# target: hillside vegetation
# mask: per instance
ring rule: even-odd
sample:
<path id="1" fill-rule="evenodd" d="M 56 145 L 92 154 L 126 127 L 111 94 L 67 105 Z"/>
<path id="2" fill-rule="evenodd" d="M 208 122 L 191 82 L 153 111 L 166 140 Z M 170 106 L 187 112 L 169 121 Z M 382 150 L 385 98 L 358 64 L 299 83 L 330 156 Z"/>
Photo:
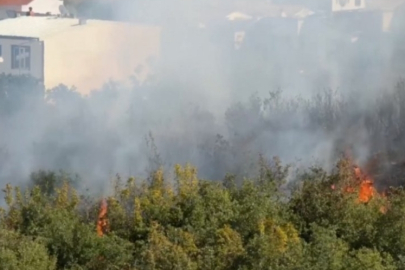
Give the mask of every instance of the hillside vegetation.
<path id="1" fill-rule="evenodd" d="M 151 84 L 127 91 L 112 83 L 85 99 L 63 85 L 43 97 L 44 88 L 29 78 L 5 77 L 0 79 L 0 182 L 4 184 L 5 203 L 0 214 L 0 269 L 9 270 L 104 270 L 200 269 L 345 270 L 384 270 L 405 269 L 405 192 L 401 187 L 404 173 L 402 163 L 405 133 L 404 117 L 405 107 L 405 85 L 401 82 L 394 90 L 375 100 L 353 97 L 346 100 L 335 98 L 331 92 L 309 99 L 284 100 L 275 92 L 265 99 L 254 97 L 246 103 L 233 104 L 226 112 L 224 125 L 228 135 L 217 134 L 218 126 L 209 112 L 190 107 L 184 89 L 168 88 Z M 265 157 L 278 156 L 278 152 L 287 157 L 297 154 L 309 163 L 314 152 L 326 162 L 338 160 L 331 171 L 316 167 L 297 172 L 276 159 L 269 161 Z M 354 157 L 368 158 L 379 151 L 383 155 L 363 168 L 368 177 L 359 178 L 359 170 L 350 158 L 333 159 L 339 151 L 347 148 L 368 149 L 370 153 L 361 155 L 354 153 Z M 139 178 L 115 177 L 109 192 L 100 192 L 110 171 L 119 172 L 129 167 L 136 173 L 148 166 L 147 176 L 132 173 Z M 379 192 L 369 189 L 364 197 L 363 190 L 370 178 Z M 148 136 L 146 152 L 141 146 L 146 143 L 141 138 L 150 131 L 156 134 L 157 144 L 152 135 Z M 198 166 L 172 164 L 188 159 Z M 65 172 L 79 172 L 81 178 Z M 178 93 L 184 94 L 184 100 L 178 100 Z M 334 149 L 319 146 L 332 145 Z"/>
<path id="2" fill-rule="evenodd" d="M 7 185 L 4 190 L 7 207 L 1 211 L 0 248 L 0 269 L 14 270 L 25 269 L 41 270 L 60 269 L 265 269 L 337 269 L 376 269 L 405 269 L 405 192 L 401 189 L 389 189 L 386 196 L 375 195 L 367 203 L 359 202 L 357 181 L 350 161 L 342 158 L 331 175 L 315 168 L 307 171 L 287 193 L 285 178 L 289 169 L 281 165 L 277 159 L 270 163 L 261 159 L 257 177 L 236 184 L 233 176 L 229 175 L 221 182 L 198 179 L 196 167 L 175 165 L 173 177 L 169 177 L 161 170 L 156 171 L 144 181 L 131 178 L 125 181 L 117 177 L 113 184 L 113 194 L 107 197 L 107 220 L 102 236 L 96 234 L 97 215 L 100 209 L 100 199 L 81 195 L 72 185 L 70 175 L 42 172 L 32 175 L 32 187 L 25 190 Z M 351 185 L 353 192 L 347 192 L 346 185 Z M 380 211 L 383 205 L 387 211 Z"/>

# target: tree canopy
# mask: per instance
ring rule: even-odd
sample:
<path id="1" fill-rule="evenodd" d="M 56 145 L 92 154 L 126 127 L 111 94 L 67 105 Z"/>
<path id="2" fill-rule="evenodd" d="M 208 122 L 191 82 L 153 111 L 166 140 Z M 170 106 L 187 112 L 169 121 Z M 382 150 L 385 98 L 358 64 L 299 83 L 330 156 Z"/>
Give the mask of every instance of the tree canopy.
<path id="1" fill-rule="evenodd" d="M 353 185 L 354 192 L 347 192 L 343 187 L 349 183 L 356 183 L 354 172 L 345 159 L 341 160 L 332 173 L 328 174 L 317 168 L 309 169 L 295 185 L 292 193 L 287 193 L 285 188 L 288 169 L 276 159 L 271 163 L 261 159 L 259 171 L 255 177 L 237 184 L 233 175 L 229 175 L 221 182 L 198 179 L 196 168 L 190 165 L 174 166 L 173 177 L 169 177 L 163 170 L 155 170 L 147 180 L 129 178 L 126 182 L 118 176 L 113 183 L 113 193 L 106 197 L 108 207 L 107 216 L 109 228 L 100 238 L 95 231 L 100 198 L 84 196 L 69 183 L 73 182 L 69 175 L 63 175 L 64 182 L 49 179 L 61 179 L 62 175 L 49 172 L 43 172 L 33 175 L 33 186 L 23 189 L 7 185 L 4 190 L 7 207 L 1 210 L 0 269 L 132 269 L 338 269 L 376 269 L 404 269 L 405 223 L 405 194 L 402 188 L 391 189 L 389 196 L 375 196 L 366 203 L 357 201 L 359 186 Z M 381 206 L 388 207 L 385 212 L 380 211 Z M 48 182 L 54 183 L 50 192 Z"/>

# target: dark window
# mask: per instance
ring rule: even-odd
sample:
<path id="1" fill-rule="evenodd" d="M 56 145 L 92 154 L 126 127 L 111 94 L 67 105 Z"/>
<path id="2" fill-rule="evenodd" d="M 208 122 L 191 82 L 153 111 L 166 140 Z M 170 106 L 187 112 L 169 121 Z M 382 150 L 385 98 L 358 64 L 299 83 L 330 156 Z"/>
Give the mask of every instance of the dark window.
<path id="1" fill-rule="evenodd" d="M 30 47 L 26 46 L 12 45 L 11 48 L 12 59 L 11 64 L 11 68 L 14 69 L 26 70 L 30 70 Z"/>

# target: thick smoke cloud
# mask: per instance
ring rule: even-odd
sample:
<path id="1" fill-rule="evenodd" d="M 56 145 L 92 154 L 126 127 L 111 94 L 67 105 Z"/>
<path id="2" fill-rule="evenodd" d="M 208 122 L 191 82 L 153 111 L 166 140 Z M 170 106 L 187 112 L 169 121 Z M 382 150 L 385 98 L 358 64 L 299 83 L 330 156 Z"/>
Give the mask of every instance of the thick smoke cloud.
<path id="1" fill-rule="evenodd" d="M 228 172 L 248 175 L 254 171 L 260 153 L 269 158 L 279 156 L 283 162 L 294 163 L 301 168 L 315 163 L 326 169 L 332 169 L 341 151 L 351 146 L 357 160 L 362 164 L 379 151 L 394 157 L 405 148 L 404 134 L 405 89 L 403 84 L 396 85 L 400 77 L 401 55 L 395 45 L 404 31 L 397 30 L 385 35 L 377 29 L 357 33 L 324 15 L 315 15 L 305 21 L 300 35 L 283 29 L 287 21 L 280 19 L 235 24 L 225 20 L 226 13 L 222 19 L 202 26 L 197 23 L 189 25 L 190 18 L 177 17 L 164 24 L 162 35 L 162 56 L 149 80 L 141 84 L 136 82 L 130 87 L 109 81 L 103 88 L 84 98 L 64 85 L 52 90 L 43 100 L 43 88 L 20 78 L 1 77 L 0 90 L 0 183 L 26 181 L 30 173 L 37 170 L 63 170 L 79 174 L 89 185 L 101 187 L 117 172 L 125 176 L 144 174 L 162 165 L 169 167 L 176 163 L 189 162 L 197 166 L 202 177 L 219 180 Z M 176 6 L 163 7 L 158 4 L 143 7 L 149 12 L 136 19 L 148 18 L 156 24 L 169 10 L 173 16 Z M 245 30 L 245 38 L 239 50 L 234 49 L 234 31 Z M 130 18 L 132 7 L 116 9 L 114 16 L 124 19 Z M 179 6 L 184 11 L 197 7 Z M 368 18 L 364 16 L 362 23 L 366 26 Z M 152 18 L 148 13 L 160 15 Z M 396 29 L 402 29 L 397 22 Z"/>

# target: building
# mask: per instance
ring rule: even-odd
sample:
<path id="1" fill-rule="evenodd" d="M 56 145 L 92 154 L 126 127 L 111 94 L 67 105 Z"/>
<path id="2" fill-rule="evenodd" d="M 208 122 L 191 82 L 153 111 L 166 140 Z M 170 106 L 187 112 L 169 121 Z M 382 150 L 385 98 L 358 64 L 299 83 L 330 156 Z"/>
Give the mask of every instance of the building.
<path id="1" fill-rule="evenodd" d="M 79 19 L 48 17 L 22 17 L 0 20 L 0 73 L 11 74 L 29 74 L 43 81 L 47 89 L 63 84 L 76 87 L 79 92 L 86 94 L 90 91 L 98 88 L 110 79 L 115 80 L 125 80 L 134 75 L 141 82 L 146 78 L 151 68 L 151 60 L 158 58 L 160 53 L 160 27 L 109 21 L 89 20 L 83 24 L 79 24 Z"/>
<path id="2" fill-rule="evenodd" d="M 356 28 L 356 32 L 365 32 L 367 27 L 370 31 L 391 32 L 393 20 L 396 17 L 403 17 L 404 13 L 403 10 L 405 6 L 405 0 L 332 0 L 332 7 L 333 17 L 342 21 L 342 24 L 346 24 L 350 29 Z"/>
<path id="3" fill-rule="evenodd" d="M 313 15 L 313 11 L 301 5 L 288 5 L 274 4 L 270 2 L 257 2 L 252 5 L 250 2 L 242 1 L 235 1 L 234 6 L 233 5 L 234 11 L 228 14 L 226 18 L 230 25 L 232 25 L 234 29 L 234 36 L 235 48 L 239 50 L 247 36 L 257 42 L 257 38 L 263 40 L 268 39 L 268 42 L 274 43 L 274 38 L 282 38 L 287 36 L 289 37 L 298 38 L 305 19 Z M 268 33 L 264 37 L 262 33 Z"/>
<path id="4" fill-rule="evenodd" d="M 403 21 L 404 16 L 405 0 L 369 0 L 366 3 L 366 11 L 372 12 L 379 14 L 380 18 L 380 27 L 384 32 L 388 32 L 393 30 L 393 26 L 396 21 Z"/>
<path id="5" fill-rule="evenodd" d="M 36 15 L 42 15 L 49 14 L 56 15 L 60 14 L 61 6 L 64 4 L 58 0 L 0 0 L 0 20 L 10 18 L 14 18 L 18 15 L 25 15 L 31 7 Z"/>
<path id="6" fill-rule="evenodd" d="M 60 6 L 63 5 L 63 2 L 58 0 L 25 0 L 26 2 L 22 5 L 20 6 L 18 11 L 20 11 L 23 13 L 28 12 L 30 6 L 33 10 L 35 14 L 49 14 L 56 15 L 60 14 Z M 7 1 L 5 0 L 0 0 L 3 1 Z"/>
<path id="7" fill-rule="evenodd" d="M 355 10 L 364 9 L 366 6 L 366 0 L 332 0 L 332 12 L 352 11 Z"/>

